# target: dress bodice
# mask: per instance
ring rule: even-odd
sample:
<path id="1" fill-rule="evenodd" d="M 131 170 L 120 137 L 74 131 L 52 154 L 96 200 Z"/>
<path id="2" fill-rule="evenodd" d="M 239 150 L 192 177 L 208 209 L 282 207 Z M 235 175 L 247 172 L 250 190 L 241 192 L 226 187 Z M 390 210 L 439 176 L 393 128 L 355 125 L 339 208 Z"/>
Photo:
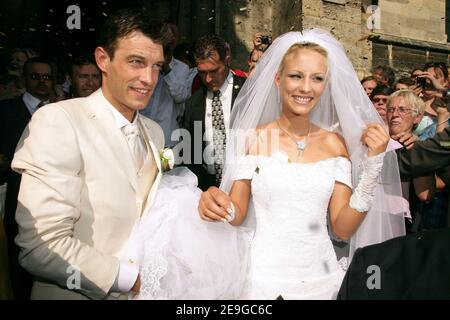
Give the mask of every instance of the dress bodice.
<path id="1" fill-rule="evenodd" d="M 288 290 L 286 286 L 290 287 L 294 283 L 303 283 L 305 288 L 325 280 L 331 274 L 342 271 L 337 261 L 327 228 L 327 210 L 336 181 L 343 183 L 351 187 L 351 165 L 348 159 L 341 157 L 334 157 L 312 163 L 302 163 L 290 162 L 286 155 L 279 152 L 271 156 L 247 155 L 241 161 L 237 179 L 251 179 L 253 205 L 256 222 L 255 236 L 252 244 L 250 272 L 252 279 L 260 283 L 269 281 L 273 286 L 277 287 L 276 283 L 280 284 L 286 291 L 298 293 L 302 296 L 301 289 Z M 259 298 L 251 293 L 250 298 Z"/>

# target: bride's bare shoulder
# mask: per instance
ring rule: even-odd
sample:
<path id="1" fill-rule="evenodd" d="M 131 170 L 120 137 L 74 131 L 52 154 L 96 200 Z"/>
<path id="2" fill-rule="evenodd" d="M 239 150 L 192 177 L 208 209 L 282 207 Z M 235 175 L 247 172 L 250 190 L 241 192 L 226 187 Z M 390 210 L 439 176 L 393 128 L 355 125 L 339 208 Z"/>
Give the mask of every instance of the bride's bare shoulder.
<path id="1" fill-rule="evenodd" d="M 324 150 L 328 153 L 330 157 L 336 157 L 340 156 L 349 158 L 349 156 L 344 138 L 338 133 L 329 131 L 319 127 L 315 135 L 318 141 Z"/>

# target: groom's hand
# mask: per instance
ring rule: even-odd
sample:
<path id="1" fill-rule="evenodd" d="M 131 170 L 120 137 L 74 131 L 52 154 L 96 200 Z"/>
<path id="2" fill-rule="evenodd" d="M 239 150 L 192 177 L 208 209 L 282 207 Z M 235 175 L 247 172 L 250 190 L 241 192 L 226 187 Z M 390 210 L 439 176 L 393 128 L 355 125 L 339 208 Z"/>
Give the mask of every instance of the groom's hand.
<path id="1" fill-rule="evenodd" d="M 228 195 L 217 187 L 210 187 L 207 191 L 203 192 L 200 199 L 198 209 L 201 219 L 212 222 L 218 221 L 227 222 L 232 218 L 229 214 L 231 207 L 231 201 Z"/>

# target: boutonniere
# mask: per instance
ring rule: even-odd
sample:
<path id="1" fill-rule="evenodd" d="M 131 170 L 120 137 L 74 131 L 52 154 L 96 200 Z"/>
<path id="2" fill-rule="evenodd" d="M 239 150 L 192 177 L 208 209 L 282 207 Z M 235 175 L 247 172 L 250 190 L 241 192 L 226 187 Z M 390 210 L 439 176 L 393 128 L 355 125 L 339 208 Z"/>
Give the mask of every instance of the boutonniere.
<path id="1" fill-rule="evenodd" d="M 162 171 L 165 172 L 170 170 L 173 169 L 175 161 L 174 160 L 174 154 L 172 149 L 170 148 L 165 148 L 160 151 L 160 156 Z"/>

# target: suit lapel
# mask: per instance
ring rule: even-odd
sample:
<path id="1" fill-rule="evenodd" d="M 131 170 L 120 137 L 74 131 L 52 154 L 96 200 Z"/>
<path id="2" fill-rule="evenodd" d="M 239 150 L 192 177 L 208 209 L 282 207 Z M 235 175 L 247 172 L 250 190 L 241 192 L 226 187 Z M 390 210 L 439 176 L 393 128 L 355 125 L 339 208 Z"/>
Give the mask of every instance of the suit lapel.
<path id="1" fill-rule="evenodd" d="M 23 96 L 22 96 L 18 98 L 17 97 L 16 103 L 17 109 L 20 116 L 24 121 L 24 123 L 28 123 L 31 118 L 31 115 L 23 100 Z"/>
<path id="2" fill-rule="evenodd" d="M 205 118 L 206 106 L 206 96 L 207 96 L 206 92 L 207 92 L 205 87 L 203 87 L 199 90 L 201 90 L 201 94 L 198 95 L 198 101 L 194 104 L 198 106 L 198 108 L 196 108 L 196 112 L 193 118 L 196 120 L 204 122 Z"/>
<path id="3" fill-rule="evenodd" d="M 148 143 L 150 147 L 152 154 L 154 158 L 154 162 L 156 162 L 158 171 L 146 199 L 145 206 L 142 211 L 143 216 L 148 212 L 154 201 L 160 181 L 162 177 L 162 171 L 160 157 L 159 152 L 160 152 L 154 143 L 152 139 L 152 128 L 148 126 L 146 122 L 142 118 L 142 116 L 138 115 L 138 120 L 140 123 L 142 128 L 144 128 L 143 132 L 144 138 Z"/>
<path id="4" fill-rule="evenodd" d="M 157 165 L 158 171 L 160 174 L 161 172 L 161 165 L 159 153 L 160 150 L 158 150 L 151 138 L 151 128 L 147 126 L 146 122 L 142 120 L 142 116 L 138 115 L 138 120 L 143 128 L 145 129 L 143 133 L 145 139 L 149 144 L 155 161 Z"/>
<path id="5" fill-rule="evenodd" d="M 98 129 L 98 133 L 109 147 L 117 161 L 118 167 L 123 170 L 131 185 L 136 192 L 139 192 L 136 170 L 126 139 L 121 130 L 115 126 L 115 122 L 114 117 L 110 111 L 102 94 L 101 89 L 100 89 L 87 98 L 86 108 L 87 108 L 89 117 L 93 122 L 93 126 Z"/>
<path id="6" fill-rule="evenodd" d="M 234 103 L 237 96 L 238 95 L 241 88 L 245 79 L 238 77 L 235 75 L 233 75 L 233 81 L 232 98 L 231 109 L 233 109 Z"/>
<path id="7" fill-rule="evenodd" d="M 202 85 L 203 86 L 199 89 L 199 93 L 197 94 L 196 95 L 192 105 L 195 108 L 192 108 L 192 119 L 191 117 L 192 125 L 192 130 L 191 134 L 194 134 L 194 122 L 197 121 L 201 121 L 202 127 L 202 138 L 203 136 L 205 131 L 206 101 L 207 91 L 206 87 Z"/>
<path id="8" fill-rule="evenodd" d="M 206 142 L 202 139 L 205 133 L 205 128 L 206 122 L 205 124 L 206 114 L 206 103 L 207 91 L 206 87 L 202 87 L 201 91 L 202 93 L 200 96 L 199 106 L 200 106 L 199 110 L 199 114 L 193 119 L 196 120 L 201 121 L 202 127 L 202 133 L 201 137 L 202 143 L 202 150 L 204 150 L 206 146 Z M 194 150 L 191 152 L 195 152 Z M 194 146 L 194 144 L 191 145 Z"/>

